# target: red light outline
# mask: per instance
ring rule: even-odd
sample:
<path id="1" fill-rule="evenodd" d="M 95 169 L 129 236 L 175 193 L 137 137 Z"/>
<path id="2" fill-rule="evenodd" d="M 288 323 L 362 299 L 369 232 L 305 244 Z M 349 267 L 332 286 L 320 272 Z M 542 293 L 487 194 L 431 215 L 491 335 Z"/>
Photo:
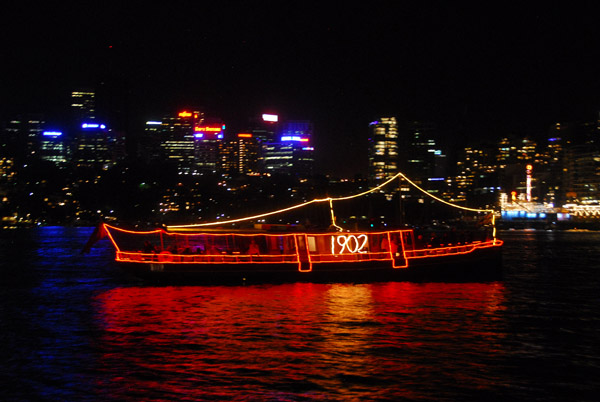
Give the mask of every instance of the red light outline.
<path id="1" fill-rule="evenodd" d="M 399 237 L 404 260 L 404 265 L 397 265 L 391 249 L 383 251 L 373 251 L 369 249 L 367 253 L 354 253 L 348 252 L 339 254 L 311 252 L 309 248 L 308 237 L 336 236 L 336 233 L 280 233 L 276 234 L 258 233 L 212 233 L 208 232 L 188 233 L 170 233 L 162 229 L 147 231 L 134 231 L 103 224 L 105 230 L 116 251 L 116 261 L 120 262 L 178 264 L 280 264 L 296 264 L 299 272 L 312 272 L 314 264 L 324 264 L 340 262 L 347 263 L 382 261 L 390 261 L 393 269 L 404 269 L 409 267 L 409 260 L 468 254 L 480 249 L 499 247 L 503 245 L 503 240 L 477 241 L 460 245 L 450 245 L 435 248 L 415 249 L 407 250 L 403 234 L 413 234 L 413 230 L 406 230 L 375 232 L 354 232 L 355 235 L 366 234 L 371 239 L 370 235 L 386 235 L 390 245 L 392 234 L 396 233 Z M 253 237 L 259 236 L 270 237 L 294 237 L 295 254 L 262 254 L 258 256 L 247 254 L 194 254 L 150 253 L 121 251 L 110 230 L 129 234 L 144 235 L 156 234 L 179 237 L 192 236 L 230 236 Z M 298 241 L 300 236 L 304 237 L 306 256 L 308 263 L 308 269 L 304 269 Z"/>

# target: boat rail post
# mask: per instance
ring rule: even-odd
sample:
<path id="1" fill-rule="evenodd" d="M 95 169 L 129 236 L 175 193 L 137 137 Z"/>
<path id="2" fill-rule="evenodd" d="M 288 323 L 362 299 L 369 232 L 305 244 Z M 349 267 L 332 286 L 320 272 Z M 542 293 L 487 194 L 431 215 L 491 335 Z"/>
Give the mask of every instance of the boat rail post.
<path id="1" fill-rule="evenodd" d="M 298 264 L 298 272 L 312 272 L 312 263 L 309 252 L 308 247 L 307 235 L 304 233 L 301 234 L 294 234 L 295 243 L 296 247 L 296 253 Z M 304 267 L 308 264 L 308 269 Z"/>

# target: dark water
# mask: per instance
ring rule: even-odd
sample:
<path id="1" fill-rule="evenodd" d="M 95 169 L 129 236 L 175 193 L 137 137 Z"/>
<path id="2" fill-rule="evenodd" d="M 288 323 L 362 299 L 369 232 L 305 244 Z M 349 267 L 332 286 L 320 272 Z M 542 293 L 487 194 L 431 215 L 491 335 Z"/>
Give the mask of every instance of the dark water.
<path id="1" fill-rule="evenodd" d="M 41 400 L 88 401 L 241 400 L 274 401 L 332 400 L 551 400 L 600 400 L 600 233 L 505 232 L 504 280 L 490 283 L 350 283 L 199 287 L 146 287 L 123 276 L 112 261 L 112 252 L 105 243 L 85 257 L 78 254 L 92 229 L 70 228 L 42 228 L 34 230 L 0 232 L 0 325 L 0 400 Z"/>

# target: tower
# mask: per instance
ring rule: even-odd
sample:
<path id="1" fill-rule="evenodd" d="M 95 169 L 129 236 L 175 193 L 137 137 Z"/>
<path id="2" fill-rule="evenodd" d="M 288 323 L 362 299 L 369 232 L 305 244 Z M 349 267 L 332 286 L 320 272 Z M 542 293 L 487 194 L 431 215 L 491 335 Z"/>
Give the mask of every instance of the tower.
<path id="1" fill-rule="evenodd" d="M 96 119 L 96 95 L 94 91 L 86 89 L 84 89 L 71 92 L 71 108 L 75 124 L 78 125 L 85 121 L 91 121 Z"/>
<path id="2" fill-rule="evenodd" d="M 267 143 L 263 145 L 264 164 L 264 172 L 271 173 L 291 174 L 302 178 L 308 178 L 313 174 L 314 164 L 314 149 L 312 142 L 313 127 L 311 122 L 307 121 L 289 121 L 284 123 L 279 134 L 279 141 Z"/>
<path id="3" fill-rule="evenodd" d="M 383 117 L 369 124 L 370 132 L 368 154 L 369 152 L 369 180 L 374 187 L 399 172 L 398 165 L 398 129 L 397 122 L 395 117 Z"/>

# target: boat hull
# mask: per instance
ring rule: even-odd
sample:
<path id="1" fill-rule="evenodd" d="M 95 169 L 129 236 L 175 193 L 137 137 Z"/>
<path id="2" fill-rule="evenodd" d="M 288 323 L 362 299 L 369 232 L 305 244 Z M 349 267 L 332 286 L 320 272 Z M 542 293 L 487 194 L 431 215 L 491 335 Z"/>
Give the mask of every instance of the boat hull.
<path id="1" fill-rule="evenodd" d="M 335 262 L 312 263 L 311 271 L 300 271 L 297 263 L 262 264 L 252 263 L 245 264 L 209 263 L 186 264 L 180 263 L 138 262 L 122 261 L 118 263 L 125 272 L 152 283 L 173 284 L 206 284 L 229 283 L 234 284 L 284 282 L 366 282 L 389 281 L 443 281 L 454 282 L 499 280 L 502 276 L 502 262 L 501 245 L 475 250 L 467 254 L 460 254 L 407 258 L 405 267 L 394 268 L 391 261 Z"/>

